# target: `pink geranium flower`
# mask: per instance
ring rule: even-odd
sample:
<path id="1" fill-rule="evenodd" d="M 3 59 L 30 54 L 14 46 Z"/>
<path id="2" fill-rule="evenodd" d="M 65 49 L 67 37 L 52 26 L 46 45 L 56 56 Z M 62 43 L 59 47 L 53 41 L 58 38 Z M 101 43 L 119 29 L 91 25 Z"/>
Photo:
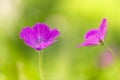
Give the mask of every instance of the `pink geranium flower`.
<path id="1" fill-rule="evenodd" d="M 93 46 L 103 44 L 105 36 L 106 36 L 107 30 L 107 22 L 106 18 L 104 18 L 101 23 L 99 29 L 92 29 L 87 32 L 85 36 L 85 41 L 81 44 L 77 46 L 79 48 L 81 46 Z"/>
<path id="2" fill-rule="evenodd" d="M 22 31 L 20 33 L 20 38 L 23 39 L 26 44 L 31 47 L 35 49 L 40 51 L 41 50 L 51 45 L 55 42 L 55 40 L 60 34 L 60 32 L 56 29 L 50 30 L 49 26 L 45 25 L 47 24 L 40 23 L 35 24 L 31 29 L 29 26 L 28 26 L 22 29 Z"/>

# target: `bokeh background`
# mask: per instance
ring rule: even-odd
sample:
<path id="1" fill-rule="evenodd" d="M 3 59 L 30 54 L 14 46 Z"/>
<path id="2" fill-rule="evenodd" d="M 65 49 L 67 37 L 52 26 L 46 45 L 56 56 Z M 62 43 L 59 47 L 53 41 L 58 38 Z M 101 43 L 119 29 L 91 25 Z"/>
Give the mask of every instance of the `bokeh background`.
<path id="1" fill-rule="evenodd" d="M 118 72 L 116 68 L 116 64 L 114 63 L 113 58 L 110 53 L 107 49 L 101 46 L 91 47 L 86 47 L 76 48 L 76 46 L 84 41 L 84 35 L 89 29 L 94 28 L 98 28 L 102 19 L 106 17 L 108 21 L 108 32 L 107 36 L 105 40 L 106 44 L 112 48 L 115 52 L 119 59 L 120 45 L 120 0 L 0 0 L 0 80 L 39 80 L 38 65 L 38 52 L 28 46 L 24 44 L 23 40 L 20 39 L 19 34 L 23 27 L 27 26 L 31 26 L 31 27 L 37 23 L 38 22 L 45 23 L 51 27 L 52 28 L 56 27 L 57 28 L 58 28 L 61 33 L 60 37 L 58 38 L 58 42 L 57 42 L 51 46 L 45 49 L 44 50 L 42 56 L 43 60 L 42 64 L 43 68 L 43 75 L 45 79 L 46 80 L 118 80 L 119 76 Z"/>

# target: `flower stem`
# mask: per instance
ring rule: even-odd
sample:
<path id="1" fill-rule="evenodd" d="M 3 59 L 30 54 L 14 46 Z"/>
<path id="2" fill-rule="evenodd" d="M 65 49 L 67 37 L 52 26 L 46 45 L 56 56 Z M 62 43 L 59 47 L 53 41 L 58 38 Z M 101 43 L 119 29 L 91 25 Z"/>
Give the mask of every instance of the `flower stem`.
<path id="1" fill-rule="evenodd" d="M 120 75 L 119 65 L 119 61 L 113 50 L 111 48 L 104 44 L 104 48 L 105 46 L 111 53 L 114 58 L 115 61 L 117 66 L 118 72 Z"/>
<path id="2" fill-rule="evenodd" d="M 42 53 L 43 52 L 39 51 L 38 56 L 39 60 L 38 58 L 39 61 L 38 62 L 39 66 L 38 64 L 39 70 L 39 76 L 40 80 L 44 80 L 42 68 Z"/>

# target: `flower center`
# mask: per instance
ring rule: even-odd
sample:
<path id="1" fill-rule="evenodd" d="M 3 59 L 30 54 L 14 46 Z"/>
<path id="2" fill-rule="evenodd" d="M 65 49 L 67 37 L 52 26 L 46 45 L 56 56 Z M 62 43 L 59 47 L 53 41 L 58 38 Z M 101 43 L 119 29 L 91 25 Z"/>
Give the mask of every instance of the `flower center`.
<path id="1" fill-rule="evenodd" d="M 38 38 L 36 41 L 36 49 L 38 50 L 42 49 L 39 47 L 39 44 L 44 42 L 45 41 L 41 38 Z"/>
<path id="2" fill-rule="evenodd" d="M 37 44 L 38 45 L 43 42 L 45 41 L 41 38 L 38 38 L 36 42 Z"/>

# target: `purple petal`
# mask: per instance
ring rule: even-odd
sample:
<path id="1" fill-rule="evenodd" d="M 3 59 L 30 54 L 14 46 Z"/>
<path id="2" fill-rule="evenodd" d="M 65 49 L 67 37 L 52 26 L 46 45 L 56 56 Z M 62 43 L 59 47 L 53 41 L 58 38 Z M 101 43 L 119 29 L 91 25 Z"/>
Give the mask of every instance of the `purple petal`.
<path id="1" fill-rule="evenodd" d="M 57 29 L 53 29 L 50 33 L 48 40 L 51 41 L 56 39 L 60 34 L 60 33 Z"/>
<path id="2" fill-rule="evenodd" d="M 41 23 L 37 23 L 33 28 L 33 29 L 36 34 L 38 38 L 42 38 L 46 41 L 49 36 L 50 32 L 50 31 L 49 27 L 45 24 Z"/>
<path id="3" fill-rule="evenodd" d="M 33 48 L 35 48 L 35 43 L 34 43 L 29 40 L 24 40 L 25 44 Z"/>
<path id="4" fill-rule="evenodd" d="M 86 42 L 84 42 L 76 47 L 80 48 L 78 47 L 82 46 L 92 46 L 99 45 L 100 44 L 99 40 L 100 42 L 99 37 L 99 35 L 97 33 L 93 35 L 88 37 L 85 41 Z"/>
<path id="5" fill-rule="evenodd" d="M 90 30 L 86 33 L 85 38 L 86 39 L 90 37 L 91 36 L 92 36 L 98 32 L 98 30 L 97 29 L 93 29 L 91 30 Z"/>
<path id="6" fill-rule="evenodd" d="M 79 45 L 82 46 L 92 46 L 99 45 L 99 43 L 97 42 L 93 42 L 85 41 L 87 42 L 83 42 L 83 43 Z"/>
<path id="7" fill-rule="evenodd" d="M 101 23 L 100 26 L 99 31 L 101 40 L 105 40 L 104 39 L 106 35 L 107 29 L 107 20 L 108 19 L 104 18 Z"/>
<path id="8" fill-rule="evenodd" d="M 35 46 L 36 37 L 34 32 L 30 27 L 26 27 L 25 29 L 24 27 L 20 34 L 20 38 L 25 40 L 23 41 L 29 46 L 30 46 L 34 48 Z"/>
<path id="9" fill-rule="evenodd" d="M 53 44 L 53 42 L 49 41 L 48 42 L 44 42 L 39 44 L 40 45 L 36 45 L 36 50 L 41 50 Z"/>

